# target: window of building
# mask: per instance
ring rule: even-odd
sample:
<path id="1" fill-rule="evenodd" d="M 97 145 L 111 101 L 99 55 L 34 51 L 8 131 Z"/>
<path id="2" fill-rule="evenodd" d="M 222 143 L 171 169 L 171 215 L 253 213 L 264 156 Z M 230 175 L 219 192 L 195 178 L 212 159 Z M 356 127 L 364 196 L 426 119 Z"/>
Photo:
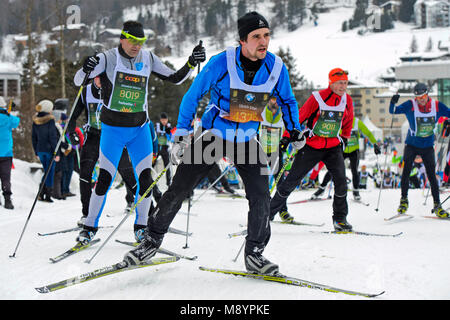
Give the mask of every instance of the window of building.
<path id="1" fill-rule="evenodd" d="M 385 109 L 384 108 L 380 108 L 379 111 L 380 114 L 384 114 L 385 113 Z"/>
<path id="2" fill-rule="evenodd" d="M 370 94 L 370 90 L 368 89 L 366 89 L 365 92 L 366 94 Z"/>
<path id="3" fill-rule="evenodd" d="M 380 123 L 384 123 L 385 121 L 385 119 L 383 118 L 381 118 L 379 119 Z"/>
<path id="4" fill-rule="evenodd" d="M 16 97 L 18 94 L 18 81 L 16 80 L 8 80 L 7 84 L 8 86 L 8 96 L 11 97 Z"/>
<path id="5" fill-rule="evenodd" d="M 380 99 L 379 103 L 382 104 L 386 103 L 385 102 L 385 100 L 384 99 Z"/>
<path id="6" fill-rule="evenodd" d="M 4 88 L 5 90 L 4 85 L 4 81 L 5 81 L 4 79 L 0 79 L 0 95 L 3 96 L 5 95 Z"/>
<path id="7" fill-rule="evenodd" d="M 371 109 L 366 109 L 366 114 L 370 114 L 371 113 Z"/>
<path id="8" fill-rule="evenodd" d="M 366 99 L 365 102 L 366 104 L 370 104 L 371 102 L 371 100 L 370 99 Z"/>

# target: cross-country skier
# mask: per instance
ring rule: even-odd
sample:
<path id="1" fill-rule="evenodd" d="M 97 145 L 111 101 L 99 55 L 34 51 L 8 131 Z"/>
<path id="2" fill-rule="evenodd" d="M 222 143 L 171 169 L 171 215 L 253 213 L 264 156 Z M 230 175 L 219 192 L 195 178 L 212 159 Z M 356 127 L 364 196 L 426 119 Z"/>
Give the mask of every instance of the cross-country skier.
<path id="1" fill-rule="evenodd" d="M 158 146 L 159 148 L 158 153 L 158 157 L 160 155 L 163 161 L 165 167 L 170 163 L 169 156 L 169 142 L 171 139 L 172 134 L 171 133 L 171 129 L 172 129 L 171 125 L 168 121 L 168 117 L 167 113 L 163 112 L 160 115 L 160 120 L 156 124 L 155 128 L 158 140 Z M 166 173 L 166 183 L 168 187 L 171 182 L 171 171 L 169 167 Z"/>
<path id="2" fill-rule="evenodd" d="M 428 95 L 428 87 L 423 83 L 417 83 L 414 88 L 414 94 L 415 98 L 396 106 L 399 99 L 400 95 L 396 94 L 391 98 L 389 110 L 390 114 L 405 114 L 409 124 L 409 128 L 405 143 L 403 155 L 404 166 L 401 179 L 401 195 L 400 204 L 398 208 L 398 213 L 406 213 L 409 204 L 408 200 L 409 178 L 413 163 L 417 155 L 420 155 L 423 161 L 430 186 L 434 204 L 432 211 L 440 218 L 448 218 L 449 214 L 441 207 L 440 203 L 439 188 L 435 173 L 435 157 L 434 144 L 435 138 L 434 131 L 436 122 L 442 117 L 450 117 L 450 111 L 446 105 L 441 102 L 431 99 Z"/>
<path id="3" fill-rule="evenodd" d="M 300 109 L 300 124 L 306 122 L 306 146 L 298 152 L 287 177 L 278 185 L 277 190 L 270 203 L 271 217 L 275 215 L 286 206 L 287 198 L 303 178 L 318 162 L 323 161 L 332 175 L 335 188 L 333 207 L 333 224 L 336 231 L 352 231 L 352 226 L 347 222 L 346 217 L 348 213 L 347 194 L 347 183 L 346 179 L 343 152 L 350 136 L 353 124 L 353 103 L 351 97 L 346 93 L 348 82 L 348 72 L 338 68 L 329 71 L 329 88 L 314 92 Z"/>
<path id="4" fill-rule="evenodd" d="M 6 102 L 4 98 L 0 96 L 0 171 L 0 178 L 2 186 L 2 191 L 4 198 L 4 207 L 7 209 L 14 209 L 11 198 L 12 193 L 11 188 L 11 172 L 13 156 L 13 143 L 12 130 L 18 127 L 20 122 L 20 118 L 10 113 L 11 109 Z M 13 104 L 11 100 L 10 103 L 11 108 Z"/>
<path id="5" fill-rule="evenodd" d="M 261 119 L 261 113 L 271 96 L 275 96 L 281 108 L 286 127 L 291 133 L 295 144 L 301 135 L 298 119 L 298 107 L 289 82 L 288 71 L 281 59 L 268 51 L 270 36 L 269 24 L 265 18 L 256 12 L 250 12 L 238 19 L 240 43 L 238 47 L 230 47 L 225 51 L 212 57 L 196 78 L 181 102 L 175 140 L 171 154 L 172 161 L 180 163 L 169 188 L 163 195 L 154 213 L 150 216 L 146 236 L 139 246 L 125 255 L 124 260 L 129 264 L 140 264 L 151 258 L 160 246 L 164 236 L 186 197 L 202 178 L 205 177 L 215 162 L 225 156 L 232 160 L 244 184 L 249 205 L 248 218 L 248 233 L 245 246 L 245 265 L 248 271 L 266 274 L 272 274 L 278 271 L 278 265 L 269 261 L 262 254 L 270 238 L 269 213 L 269 195 L 266 157 L 256 138 Z M 202 128 L 195 132 L 192 143 L 186 141 L 191 129 L 191 123 L 196 111 L 198 103 L 207 92 L 211 93 L 209 104 L 202 118 Z"/>
<path id="6" fill-rule="evenodd" d="M 74 80 L 76 85 L 80 85 L 86 74 L 90 73 L 90 79 L 100 75 L 103 105 L 100 117 L 101 121 L 101 131 L 99 165 L 100 171 L 96 187 L 90 198 L 88 218 L 77 239 L 81 242 L 91 242 L 98 228 L 98 220 L 104 207 L 106 196 L 116 172 L 123 148 L 126 146 L 138 180 L 138 191 L 141 197 L 152 183 L 151 170 L 153 153 L 148 122 L 148 81 L 151 74 L 168 81 L 179 84 L 188 78 L 197 63 L 205 60 L 204 47 L 196 46 L 188 61 L 181 69 L 175 71 L 166 66 L 156 55 L 147 50 L 142 50 L 146 38 L 142 24 L 135 21 L 128 21 L 124 23 L 120 38 L 120 45 L 103 53 L 89 57 L 84 61 L 83 68 L 76 73 Z M 142 227 L 146 225 L 151 202 L 151 191 L 137 206 L 138 219 L 134 224 Z M 141 230 L 136 230 L 137 235 Z"/>
<path id="7" fill-rule="evenodd" d="M 379 145 L 378 147 L 377 141 L 373 134 L 362 121 L 355 117 L 354 117 L 352 130 L 350 138 L 347 142 L 347 145 L 344 151 L 344 159 L 348 158 L 350 161 L 350 166 L 352 174 L 353 192 L 353 196 L 355 200 L 362 200 L 359 191 L 359 186 L 360 178 L 358 170 L 359 162 L 359 141 L 361 134 L 368 138 L 374 147 L 374 153 L 378 156 L 381 152 Z M 318 190 L 314 193 L 312 198 L 316 199 L 324 192 L 326 187 L 328 183 L 332 177 L 328 170 Z"/>

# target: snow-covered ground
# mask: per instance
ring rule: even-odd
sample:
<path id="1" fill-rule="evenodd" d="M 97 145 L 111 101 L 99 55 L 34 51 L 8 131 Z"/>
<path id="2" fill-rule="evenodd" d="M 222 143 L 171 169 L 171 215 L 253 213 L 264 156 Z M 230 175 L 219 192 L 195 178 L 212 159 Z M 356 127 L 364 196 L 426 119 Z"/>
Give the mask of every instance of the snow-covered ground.
<path id="1" fill-rule="evenodd" d="M 49 203 L 37 203 L 15 258 L 11 258 L 34 199 L 41 173 L 31 174 L 29 168 L 31 164 L 15 159 L 15 168 L 12 172 L 13 198 L 16 209 L 12 211 L 0 207 L 0 282 L 2 286 L 0 299 L 93 299 L 232 300 L 336 300 L 366 299 L 347 295 L 204 272 L 199 270 L 199 266 L 244 270 L 242 254 L 235 263 L 233 261 L 243 241 L 242 237 L 229 239 L 228 234 L 242 230 L 240 224 L 246 224 L 247 203 L 245 199 L 218 198 L 210 191 L 192 207 L 189 229 L 194 235 L 188 239 L 189 249 L 184 249 L 186 237 L 168 233 L 162 247 L 185 255 L 198 256 L 196 261 L 181 260 L 176 263 L 127 272 L 84 283 L 48 294 L 40 294 L 33 288 L 66 279 L 120 261 L 129 247 L 118 243 L 114 239 L 133 241 L 132 228 L 133 218 L 129 218 L 89 265 L 83 261 L 92 257 L 99 244 L 53 265 L 48 258 L 56 256 L 75 244 L 76 232 L 44 237 L 36 234 L 74 227 L 80 216 L 81 208 L 77 184 L 78 176 L 74 173 L 71 190 L 78 196 Z M 296 226 L 272 224 L 272 236 L 264 255 L 280 265 L 280 271 L 290 276 L 343 288 L 368 292 L 386 291 L 378 300 L 411 299 L 450 299 L 450 284 L 448 245 L 450 241 L 450 221 L 423 218 L 430 213 L 432 201 L 429 197 L 425 206 L 423 190 L 410 190 L 410 212 L 415 218 L 404 222 L 387 223 L 384 219 L 394 214 L 399 201 L 399 190 L 382 190 L 378 213 L 375 210 L 380 192 L 370 183 L 369 190 L 361 192 L 364 201 L 371 203 L 368 207 L 349 199 L 349 222 L 359 231 L 393 234 L 403 232 L 401 236 L 394 238 L 323 234 L 311 232 L 331 230 L 331 200 L 289 205 L 289 210 L 298 221 L 320 224 L 325 223 L 323 227 Z M 110 191 L 100 225 L 117 225 L 123 217 L 125 190 L 121 188 Z M 185 231 L 187 216 L 179 212 L 171 226 Z M 314 190 L 294 192 L 288 202 L 309 198 Z M 96 237 L 105 240 L 113 229 L 100 229 Z M 195 195 L 199 196 L 203 191 L 196 190 Z M 181 211 L 188 210 L 185 203 Z M 373 159 L 362 163 L 373 163 Z M 444 193 L 441 200 L 449 195 Z"/>

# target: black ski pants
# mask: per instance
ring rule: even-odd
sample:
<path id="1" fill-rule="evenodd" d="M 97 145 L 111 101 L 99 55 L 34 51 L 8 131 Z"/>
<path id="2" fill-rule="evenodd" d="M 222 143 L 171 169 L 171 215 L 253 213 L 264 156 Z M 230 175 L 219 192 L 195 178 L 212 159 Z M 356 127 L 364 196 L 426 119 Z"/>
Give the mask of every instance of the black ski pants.
<path id="1" fill-rule="evenodd" d="M 401 198 L 407 198 L 408 196 L 409 183 L 410 177 L 410 173 L 412 169 L 413 163 L 417 155 L 421 156 L 431 188 L 432 198 L 433 196 L 434 203 L 440 203 L 439 187 L 437 181 L 435 169 L 436 165 L 434 147 L 422 148 L 415 147 L 410 145 L 405 145 L 403 156 L 404 166 L 401 179 Z"/>
<path id="2" fill-rule="evenodd" d="M 187 198 L 193 189 L 210 171 L 222 157 L 226 156 L 232 160 L 243 182 L 249 206 L 246 243 L 245 250 L 246 254 L 256 251 L 262 252 L 270 238 L 269 207 L 270 198 L 268 184 L 267 160 L 263 150 L 255 139 L 247 143 L 235 143 L 225 141 L 207 131 L 202 138 L 194 137 L 195 142 L 190 144 L 184 153 L 182 163 L 179 164 L 171 184 L 168 189 L 163 195 L 156 208 L 149 218 L 148 223 L 149 237 L 159 246 L 173 219 L 182 206 L 183 200 Z M 216 149 L 212 146 L 223 146 Z"/>
<path id="3" fill-rule="evenodd" d="M 271 217 L 274 217 L 282 208 L 286 206 L 287 199 L 298 184 L 318 162 L 323 161 L 333 178 L 335 189 L 333 204 L 333 220 L 339 220 L 344 218 L 348 215 L 347 192 L 347 184 L 345 170 L 343 151 L 341 146 L 337 146 L 332 148 L 320 149 L 315 149 L 307 145 L 297 152 L 297 154 L 287 177 L 278 186 L 276 192 L 270 203 L 270 211 Z"/>
<path id="4" fill-rule="evenodd" d="M 360 178 L 358 170 L 359 162 L 359 150 L 356 150 L 350 153 L 343 153 L 344 159 L 349 158 L 350 160 L 350 167 L 352 174 L 353 191 L 354 190 L 358 190 L 359 188 L 360 182 Z M 321 184 L 322 187 L 326 187 L 329 182 L 332 178 L 330 171 L 327 171 L 327 172 Z"/>
<path id="5" fill-rule="evenodd" d="M 12 157 L 0 157 L 0 177 L 2 188 L 2 192 L 4 197 L 8 198 L 12 195 L 11 188 L 11 175 L 12 161 Z"/>

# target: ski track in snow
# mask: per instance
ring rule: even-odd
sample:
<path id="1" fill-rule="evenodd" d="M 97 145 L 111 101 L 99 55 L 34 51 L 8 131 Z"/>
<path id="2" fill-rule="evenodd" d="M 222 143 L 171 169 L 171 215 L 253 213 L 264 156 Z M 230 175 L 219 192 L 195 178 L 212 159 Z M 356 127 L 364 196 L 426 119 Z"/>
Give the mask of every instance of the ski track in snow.
<path id="1" fill-rule="evenodd" d="M 16 167 L 12 172 L 13 199 L 16 209 L 12 211 L 0 208 L 1 245 L 0 264 L 0 282 L 3 288 L 1 299 L 196 299 L 204 300 L 235 299 L 297 300 L 302 299 L 335 300 L 360 299 L 364 298 L 204 272 L 197 270 L 199 266 L 244 270 L 243 255 L 233 262 L 244 238 L 240 237 L 229 239 L 227 234 L 242 230 L 239 224 L 246 224 L 248 207 L 246 199 L 218 198 L 210 191 L 190 210 L 198 216 L 191 216 L 189 231 L 195 233 L 188 240 L 189 249 L 184 249 L 186 237 L 168 233 L 161 247 L 186 255 L 198 255 L 198 261 L 181 260 L 175 263 L 136 270 L 95 280 L 44 295 L 36 292 L 34 288 L 93 270 L 120 261 L 130 247 L 115 242 L 114 239 L 133 240 L 132 225 L 134 217 L 130 217 L 90 264 L 83 262 L 93 255 L 101 243 L 56 264 L 51 264 L 48 259 L 62 253 L 75 243 L 76 232 L 44 237 L 38 237 L 37 232 L 48 232 L 73 227 L 80 216 L 81 208 L 77 184 L 78 176 L 73 174 L 71 190 L 78 196 L 49 203 L 37 203 L 15 258 L 8 258 L 13 252 L 37 191 L 40 174 L 30 175 L 28 163 L 15 159 L 14 163 Z M 410 214 L 416 216 L 407 222 L 388 223 L 383 220 L 394 214 L 400 198 L 399 190 L 382 190 L 379 212 L 375 212 L 379 191 L 370 183 L 369 190 L 361 192 L 363 200 L 370 203 L 369 207 L 350 201 L 348 221 L 359 231 L 393 234 L 402 231 L 404 235 L 394 238 L 320 234 L 309 232 L 331 230 L 331 201 L 326 201 L 289 205 L 290 211 L 297 221 L 326 224 L 322 227 L 298 226 L 271 224 L 272 237 L 263 255 L 280 265 L 280 271 L 290 276 L 351 290 L 370 292 L 387 291 L 379 299 L 450 299 L 448 265 L 449 267 L 448 244 L 450 240 L 449 222 L 421 217 L 430 214 L 432 203 L 430 198 L 424 207 L 423 190 L 409 190 Z M 122 212 L 125 207 L 125 189 L 110 190 L 100 225 L 117 225 L 123 217 Z M 185 231 L 187 215 L 178 214 L 171 226 Z M 288 201 L 309 198 L 314 190 L 293 192 Z M 100 229 L 95 237 L 105 240 L 113 229 Z M 106 217 L 106 212 L 118 214 L 113 217 Z M 196 190 L 195 195 L 201 194 L 203 190 Z M 187 212 L 187 203 L 181 209 Z M 448 195 L 441 194 L 442 201 Z"/>

